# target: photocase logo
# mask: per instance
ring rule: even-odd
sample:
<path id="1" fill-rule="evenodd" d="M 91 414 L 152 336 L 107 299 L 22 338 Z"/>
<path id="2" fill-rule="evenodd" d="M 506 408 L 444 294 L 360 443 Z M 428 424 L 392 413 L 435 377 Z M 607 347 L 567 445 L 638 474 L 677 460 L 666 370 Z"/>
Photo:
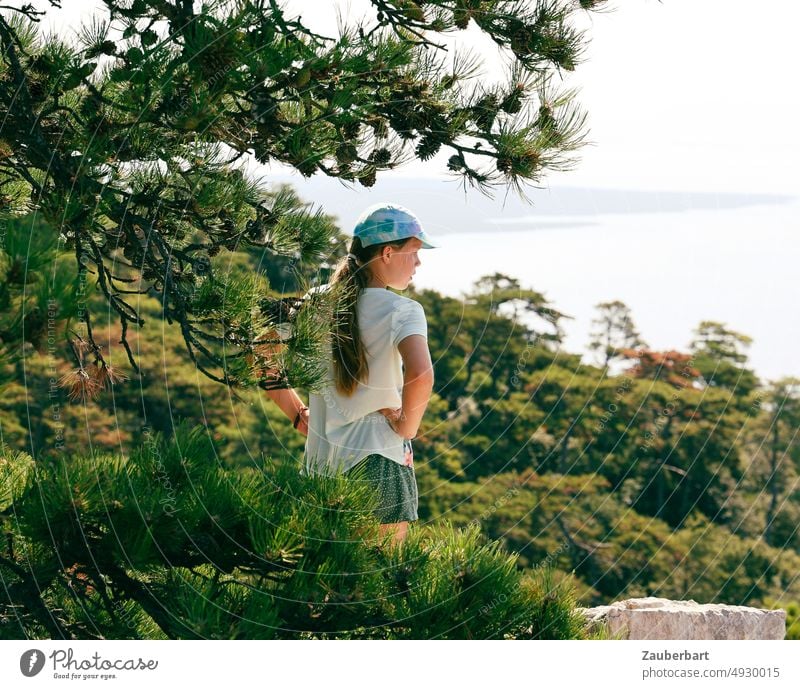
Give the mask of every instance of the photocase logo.
<path id="1" fill-rule="evenodd" d="M 43 669 L 45 662 L 45 656 L 43 652 L 37 649 L 31 649 L 26 651 L 21 655 L 20 662 L 20 669 L 23 675 L 27 677 L 32 677 L 38 674 Z"/>

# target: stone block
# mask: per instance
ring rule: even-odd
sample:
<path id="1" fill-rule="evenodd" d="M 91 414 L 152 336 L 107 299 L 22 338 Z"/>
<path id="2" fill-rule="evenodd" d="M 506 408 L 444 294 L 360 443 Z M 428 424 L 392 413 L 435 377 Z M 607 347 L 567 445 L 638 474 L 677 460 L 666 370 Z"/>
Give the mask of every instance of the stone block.
<path id="1" fill-rule="evenodd" d="M 579 609 L 592 624 L 605 625 L 612 638 L 634 639 L 689 640 L 746 640 L 750 639 L 769 640 L 781 640 L 785 638 L 786 611 L 782 610 L 768 610 L 743 606 L 720 604 L 699 604 L 693 600 L 681 601 L 652 597 L 619 601 L 606 606 Z"/>

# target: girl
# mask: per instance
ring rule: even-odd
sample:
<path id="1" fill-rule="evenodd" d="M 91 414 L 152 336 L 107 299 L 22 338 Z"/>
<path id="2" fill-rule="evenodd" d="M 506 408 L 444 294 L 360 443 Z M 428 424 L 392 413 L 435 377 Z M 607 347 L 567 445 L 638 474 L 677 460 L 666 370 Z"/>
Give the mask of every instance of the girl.
<path id="1" fill-rule="evenodd" d="M 378 490 L 379 499 L 378 513 L 381 535 L 389 531 L 395 543 L 405 540 L 409 522 L 417 520 L 418 496 L 411 441 L 416 436 L 433 387 L 433 369 L 427 342 L 427 322 L 421 304 L 388 289 L 405 290 L 420 263 L 418 250 L 438 247 L 424 231 L 418 219 L 410 211 L 395 204 L 382 203 L 369 207 L 357 221 L 348 255 L 338 264 L 329 283 L 313 289 L 326 290 L 337 284 L 342 289 L 341 316 L 333 326 L 327 384 L 320 393 L 312 393 L 307 408 L 293 389 L 268 392 L 307 439 L 305 449 L 305 472 L 330 474 L 341 472 L 355 480 L 366 480 Z"/>

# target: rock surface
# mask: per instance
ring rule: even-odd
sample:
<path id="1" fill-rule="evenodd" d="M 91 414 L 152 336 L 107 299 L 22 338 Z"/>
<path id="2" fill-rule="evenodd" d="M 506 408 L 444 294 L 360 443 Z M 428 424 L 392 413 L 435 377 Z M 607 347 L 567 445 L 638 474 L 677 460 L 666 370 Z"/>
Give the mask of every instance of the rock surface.
<path id="1" fill-rule="evenodd" d="M 768 610 L 742 606 L 719 604 L 699 604 L 693 600 L 677 601 L 661 598 L 649 597 L 621 601 L 605 606 L 580 609 L 587 619 L 598 625 L 605 624 L 612 638 L 632 639 L 691 640 L 743 640 L 747 639 L 784 640 L 786 614 L 785 610 Z"/>

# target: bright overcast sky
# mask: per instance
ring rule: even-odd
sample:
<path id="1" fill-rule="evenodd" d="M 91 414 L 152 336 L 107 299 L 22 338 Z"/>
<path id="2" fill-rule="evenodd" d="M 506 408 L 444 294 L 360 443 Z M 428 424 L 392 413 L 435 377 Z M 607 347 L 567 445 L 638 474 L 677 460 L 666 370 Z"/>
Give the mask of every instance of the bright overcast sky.
<path id="1" fill-rule="evenodd" d="M 694 190 L 773 191 L 798 193 L 796 162 L 800 153 L 800 93 L 796 86 L 797 50 L 796 33 L 800 20 L 799 3 L 782 0 L 664 0 L 663 5 L 651 0 L 627 0 L 614 14 L 596 17 L 588 60 L 575 74 L 582 85 L 582 101 L 589 112 L 596 148 L 585 151 L 583 163 L 569 181 L 603 186 Z"/>
<path id="2" fill-rule="evenodd" d="M 795 86 L 797 61 L 796 32 L 800 22 L 800 3 L 781 0 L 746 1 L 742 0 L 618 0 L 610 4 L 614 11 L 587 15 L 583 25 L 592 39 L 583 62 L 568 79 L 568 85 L 580 87 L 580 100 L 589 117 L 593 146 L 583 149 L 581 163 L 575 171 L 550 175 L 550 183 L 601 187 L 672 190 L 798 192 L 797 160 L 800 156 L 800 91 Z M 294 0 L 286 5 L 315 26 L 333 31 L 335 25 L 334 6 L 305 0 Z M 487 58 L 487 75 L 499 75 L 500 64 L 494 44 L 471 23 L 469 31 L 457 34 L 458 41 L 477 46 Z M 352 0 L 337 6 L 350 8 L 349 16 L 359 16 L 371 5 L 365 0 Z M 407 174 L 437 174 L 439 165 L 417 164 L 406 168 Z"/>
<path id="3" fill-rule="evenodd" d="M 589 114 L 592 145 L 584 149 L 576 171 L 549 175 L 549 183 L 610 188 L 794 193 L 798 191 L 797 161 L 800 157 L 800 91 L 796 87 L 796 32 L 800 22 L 800 3 L 783 0 L 627 0 L 617 0 L 610 5 L 615 11 L 588 15 L 584 23 L 592 40 L 584 61 L 568 81 L 581 89 L 580 101 Z M 367 0 L 324 2 L 316 0 L 291 0 L 283 4 L 291 15 L 300 14 L 307 25 L 329 35 L 335 34 L 337 9 L 356 20 L 372 7 Z M 487 57 L 488 77 L 499 74 L 495 48 L 472 23 L 469 31 L 456 33 L 454 40 L 478 47 Z M 53 13 L 49 26 L 73 26 L 91 14 L 92 3 L 65 0 L 63 10 Z M 437 175 L 443 164 L 410 164 L 403 173 L 414 175 Z"/>

